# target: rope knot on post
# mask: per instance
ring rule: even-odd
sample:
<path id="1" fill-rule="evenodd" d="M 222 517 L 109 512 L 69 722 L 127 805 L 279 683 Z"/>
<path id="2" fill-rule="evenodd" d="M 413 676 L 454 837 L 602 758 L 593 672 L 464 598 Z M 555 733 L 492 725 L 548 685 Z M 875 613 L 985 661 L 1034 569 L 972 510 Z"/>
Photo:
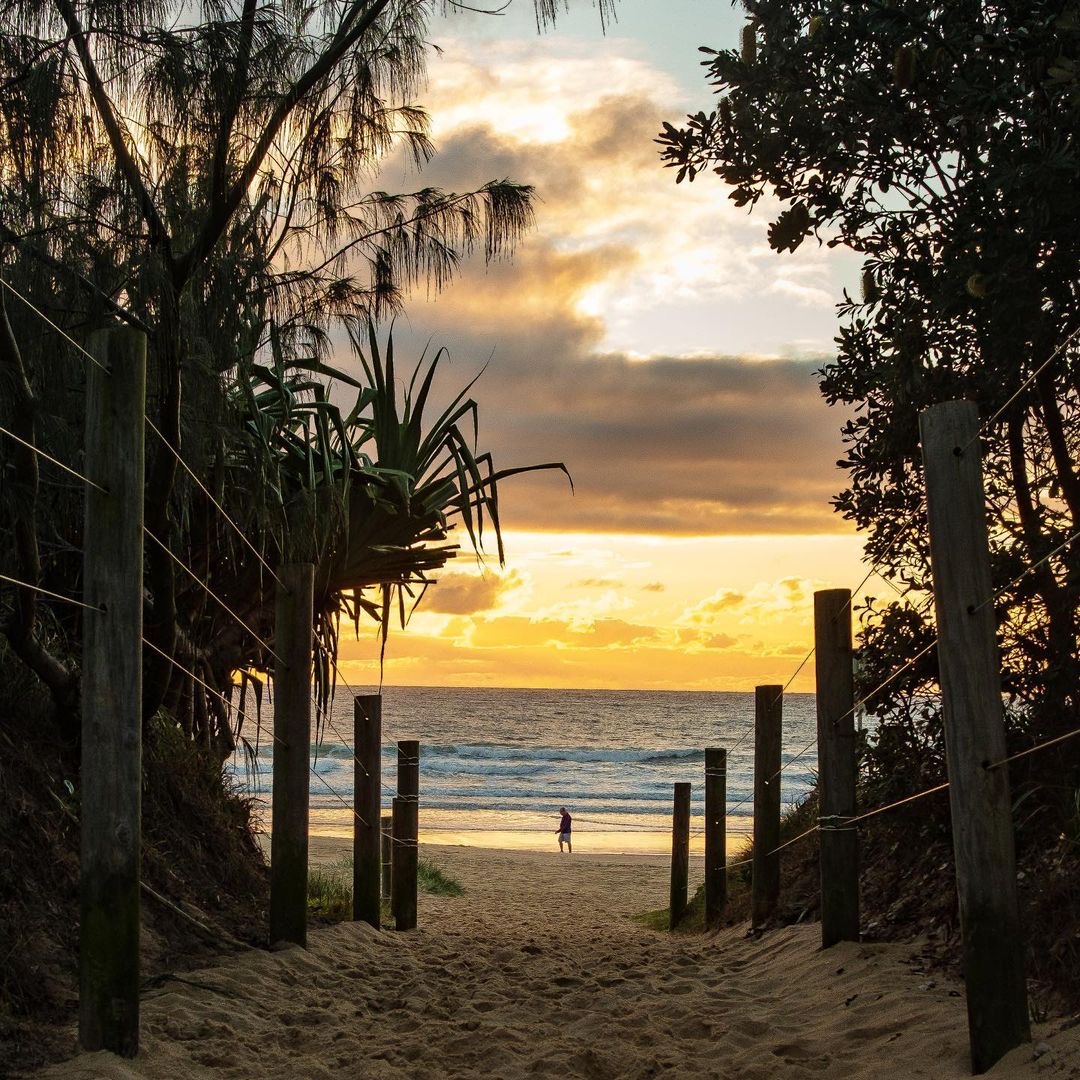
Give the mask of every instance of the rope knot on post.
<path id="1" fill-rule="evenodd" d="M 850 823 L 855 820 L 854 816 L 839 814 L 819 815 L 818 822 L 818 829 L 822 832 L 857 832 L 856 826 Z"/>

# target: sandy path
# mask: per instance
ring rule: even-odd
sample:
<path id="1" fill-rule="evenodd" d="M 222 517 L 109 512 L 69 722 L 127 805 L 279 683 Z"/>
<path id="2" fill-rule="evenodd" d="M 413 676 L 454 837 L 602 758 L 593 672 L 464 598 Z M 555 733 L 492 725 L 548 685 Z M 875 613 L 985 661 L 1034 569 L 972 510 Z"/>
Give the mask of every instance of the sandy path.
<path id="1" fill-rule="evenodd" d="M 540 1077 L 639 1078 L 659 1076 L 763 1080 L 810 1077 L 865 1078 L 968 1077 L 966 1019 L 961 987 L 919 969 L 910 946 L 842 945 L 822 954 L 816 925 L 790 928 L 747 941 L 742 928 L 707 937 L 677 937 L 645 930 L 627 916 L 666 905 L 667 869 L 663 860 L 631 857 L 563 856 L 438 847 L 423 852 L 467 888 L 463 898 L 421 897 L 418 930 L 403 935 L 351 923 L 312 934 L 308 950 L 243 953 L 144 995 L 142 1054 L 130 1063 L 105 1054 L 83 1055 L 41 1074 L 57 1078 L 182 1078 L 203 1076 L 292 1080 L 362 1078 Z M 1080 1077 L 1080 1027 L 1057 1033 L 1053 1025 L 1037 1032 L 1052 1047 L 1037 1058 L 1031 1046 L 1018 1048 L 989 1075 L 1015 1077 Z M 342 844 L 323 840 L 312 848 L 316 862 L 342 851 Z"/>

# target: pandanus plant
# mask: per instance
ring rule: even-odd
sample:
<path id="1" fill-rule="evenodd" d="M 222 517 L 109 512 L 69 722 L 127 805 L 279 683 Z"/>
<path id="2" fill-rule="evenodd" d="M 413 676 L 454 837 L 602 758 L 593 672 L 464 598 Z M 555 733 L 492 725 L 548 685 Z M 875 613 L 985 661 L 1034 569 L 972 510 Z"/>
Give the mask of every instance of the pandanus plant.
<path id="1" fill-rule="evenodd" d="M 246 407 L 248 439 L 235 466 L 249 472 L 255 464 L 264 489 L 249 496 L 271 501 L 278 513 L 256 515 L 264 522 L 277 520 L 277 526 L 263 535 L 263 549 L 282 559 L 309 559 L 316 564 L 315 663 L 317 714 L 320 720 L 334 691 L 341 614 L 347 614 L 358 634 L 364 616 L 379 625 L 382 656 L 395 613 L 402 627 L 441 568 L 461 550 L 450 534 L 462 525 L 473 550 L 482 556 L 489 535 L 501 566 L 504 556 L 498 501 L 498 482 L 517 474 L 556 469 L 571 478 L 564 464 L 555 461 L 497 471 L 490 453 L 477 450 L 478 406 L 470 394 L 475 378 L 431 421 L 428 416 L 436 374 L 447 350 L 423 351 L 405 384 L 399 388 L 392 328 L 382 345 L 373 323 L 348 325 L 350 343 L 365 379 L 314 361 L 287 361 L 274 345 L 270 365 L 249 364 L 236 378 L 232 396 Z M 336 402 L 325 378 L 355 390 L 355 399 L 347 414 Z M 266 657 L 249 641 L 250 657 L 238 665 L 249 671 L 267 667 Z M 263 615 L 269 617 L 269 596 L 264 594 Z"/>

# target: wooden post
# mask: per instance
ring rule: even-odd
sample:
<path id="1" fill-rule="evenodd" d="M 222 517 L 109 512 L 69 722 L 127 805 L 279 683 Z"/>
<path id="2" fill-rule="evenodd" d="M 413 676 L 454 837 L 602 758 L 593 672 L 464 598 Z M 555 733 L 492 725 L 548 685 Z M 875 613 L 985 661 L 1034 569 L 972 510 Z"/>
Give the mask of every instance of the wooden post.
<path id="1" fill-rule="evenodd" d="M 83 585 L 84 601 L 92 607 L 83 614 L 82 706 L 79 1038 L 85 1050 L 106 1049 L 130 1058 L 137 1054 L 139 1041 L 139 951 L 140 911 L 142 662 L 145 334 L 127 328 L 96 332 L 90 338 L 89 349 L 109 372 L 89 365 L 85 439 L 87 476 L 106 491 L 86 486 Z"/>
<path id="2" fill-rule="evenodd" d="M 1013 827 L 1007 769 L 985 767 L 1006 756 L 1001 691 L 976 406 L 971 402 L 956 401 L 935 405 L 919 415 L 927 493 L 929 534 L 938 634 L 938 652 L 949 782 L 952 831 L 963 945 L 972 1066 L 975 1073 L 985 1072 L 1009 1050 L 1030 1038 L 1017 894 Z"/>
<path id="3" fill-rule="evenodd" d="M 705 753 L 705 925 L 711 927 L 718 925 L 727 902 L 726 857 L 726 749 L 706 748 Z"/>
<path id="4" fill-rule="evenodd" d="M 403 798 L 418 798 L 419 790 L 419 763 L 420 743 L 415 740 L 400 740 L 397 744 L 398 753 L 397 760 L 397 794 Z"/>
<path id="5" fill-rule="evenodd" d="M 780 834 L 781 779 L 779 772 L 781 765 L 783 687 L 778 684 L 755 687 L 755 745 L 752 889 L 751 906 L 753 928 L 761 928 L 772 914 L 778 901 L 780 870 L 778 847 Z"/>
<path id="6" fill-rule="evenodd" d="M 397 774 L 398 797 L 393 802 L 393 846 L 391 902 L 397 930 L 414 929 L 417 921 L 418 821 L 419 769 L 420 743 L 415 740 L 399 740 L 398 745 Z"/>
<path id="7" fill-rule="evenodd" d="M 381 904 L 380 876 L 381 862 L 381 695 L 363 695 L 354 699 L 354 742 L 355 746 L 354 779 L 355 804 L 353 850 L 353 919 L 365 921 L 376 928 L 380 928 Z"/>
<path id="8" fill-rule="evenodd" d="M 857 767 L 855 749 L 851 592 L 847 588 L 818 591 L 814 595 L 819 808 L 822 947 L 826 949 L 839 941 L 859 941 L 859 895 L 858 836 L 856 827 L 847 824 L 855 814 Z"/>
<path id="9" fill-rule="evenodd" d="M 381 844 L 382 848 L 381 898 L 388 901 L 391 897 L 392 865 L 392 815 L 382 815 L 381 820 Z"/>
<path id="10" fill-rule="evenodd" d="M 672 847 L 669 912 L 670 916 L 670 926 L 673 930 L 685 915 L 688 902 L 689 842 L 691 792 L 691 784 L 687 782 L 676 782 L 674 786 L 674 800 L 672 824 Z"/>
<path id="11" fill-rule="evenodd" d="M 270 941 L 306 945 L 311 703 L 311 677 L 313 598 L 313 565 L 292 564 L 279 567 L 278 576 L 283 584 L 277 587 L 274 649 L 279 658 L 274 667 L 273 773 L 271 858 Z"/>
<path id="12" fill-rule="evenodd" d="M 391 907 L 396 930 L 410 930 L 415 928 L 417 923 L 417 880 L 418 848 L 416 839 L 418 802 L 415 798 L 399 797 L 392 799 L 392 819 L 393 845 Z"/>

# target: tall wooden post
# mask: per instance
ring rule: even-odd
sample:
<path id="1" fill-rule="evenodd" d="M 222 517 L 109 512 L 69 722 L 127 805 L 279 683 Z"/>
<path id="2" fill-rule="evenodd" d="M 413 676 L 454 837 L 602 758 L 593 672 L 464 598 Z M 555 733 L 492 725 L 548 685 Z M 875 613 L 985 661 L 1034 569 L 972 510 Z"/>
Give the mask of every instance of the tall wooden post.
<path id="1" fill-rule="evenodd" d="M 392 864 L 392 815 L 381 815 L 381 852 L 382 856 L 381 879 L 381 896 L 383 900 L 389 900 L 391 896 Z"/>
<path id="2" fill-rule="evenodd" d="M 850 589 L 831 589 L 814 593 L 818 755 L 822 948 L 828 948 L 839 941 L 859 941 L 859 891 L 858 836 L 855 826 L 847 824 L 855 815 L 857 766 L 856 762 Z"/>
<path id="3" fill-rule="evenodd" d="M 419 753 L 419 742 L 415 740 L 400 740 L 398 744 L 397 778 L 398 796 L 393 802 L 393 852 L 391 902 L 397 930 L 415 929 L 417 918 Z"/>
<path id="4" fill-rule="evenodd" d="M 353 920 L 363 920 L 378 929 L 381 924 L 381 898 L 380 881 L 381 859 L 381 695 L 365 695 L 354 698 L 354 742 L 355 746 L 354 777 L 355 806 L 353 848 Z"/>
<path id="5" fill-rule="evenodd" d="M 690 782 L 676 782 L 674 786 L 674 799 L 672 825 L 672 848 L 669 909 L 671 930 L 675 928 L 685 915 L 688 903 L 689 839 L 690 824 L 691 788 Z"/>
<path id="6" fill-rule="evenodd" d="M 705 753 L 705 920 L 708 927 L 716 926 L 720 920 L 727 902 L 726 855 L 726 748 L 706 748 Z"/>
<path id="7" fill-rule="evenodd" d="M 755 687 L 755 747 L 753 849 L 751 902 L 752 927 L 757 928 L 763 926 L 775 909 L 779 896 L 780 866 L 778 848 L 780 834 L 781 784 L 782 710 L 783 687 L 778 684 Z"/>
<path id="8" fill-rule="evenodd" d="M 282 584 L 277 588 L 274 648 L 279 659 L 274 666 L 273 780 L 272 801 L 270 940 L 306 945 L 311 704 L 312 622 L 313 614 L 313 565 L 291 564 L 279 567 L 278 576 Z"/>
<path id="9" fill-rule="evenodd" d="M 90 610 L 84 612 L 82 707 L 79 1038 L 85 1050 L 106 1049 L 131 1058 L 137 1054 L 139 1041 L 139 987 L 142 659 L 145 335 L 127 328 L 93 333 L 88 346 L 109 373 L 89 365 L 85 441 L 87 475 L 105 491 L 86 486 L 83 593 Z"/>
<path id="10" fill-rule="evenodd" d="M 938 633 L 938 651 L 950 793 L 950 807 L 962 937 L 973 1072 L 983 1073 L 1009 1050 L 1030 1038 L 1017 894 L 1013 827 L 1007 769 L 987 769 L 987 763 L 1002 760 L 1006 755 L 998 657 L 976 406 L 971 402 L 955 401 L 932 406 L 919 416 L 927 492 L 929 533 Z"/>

